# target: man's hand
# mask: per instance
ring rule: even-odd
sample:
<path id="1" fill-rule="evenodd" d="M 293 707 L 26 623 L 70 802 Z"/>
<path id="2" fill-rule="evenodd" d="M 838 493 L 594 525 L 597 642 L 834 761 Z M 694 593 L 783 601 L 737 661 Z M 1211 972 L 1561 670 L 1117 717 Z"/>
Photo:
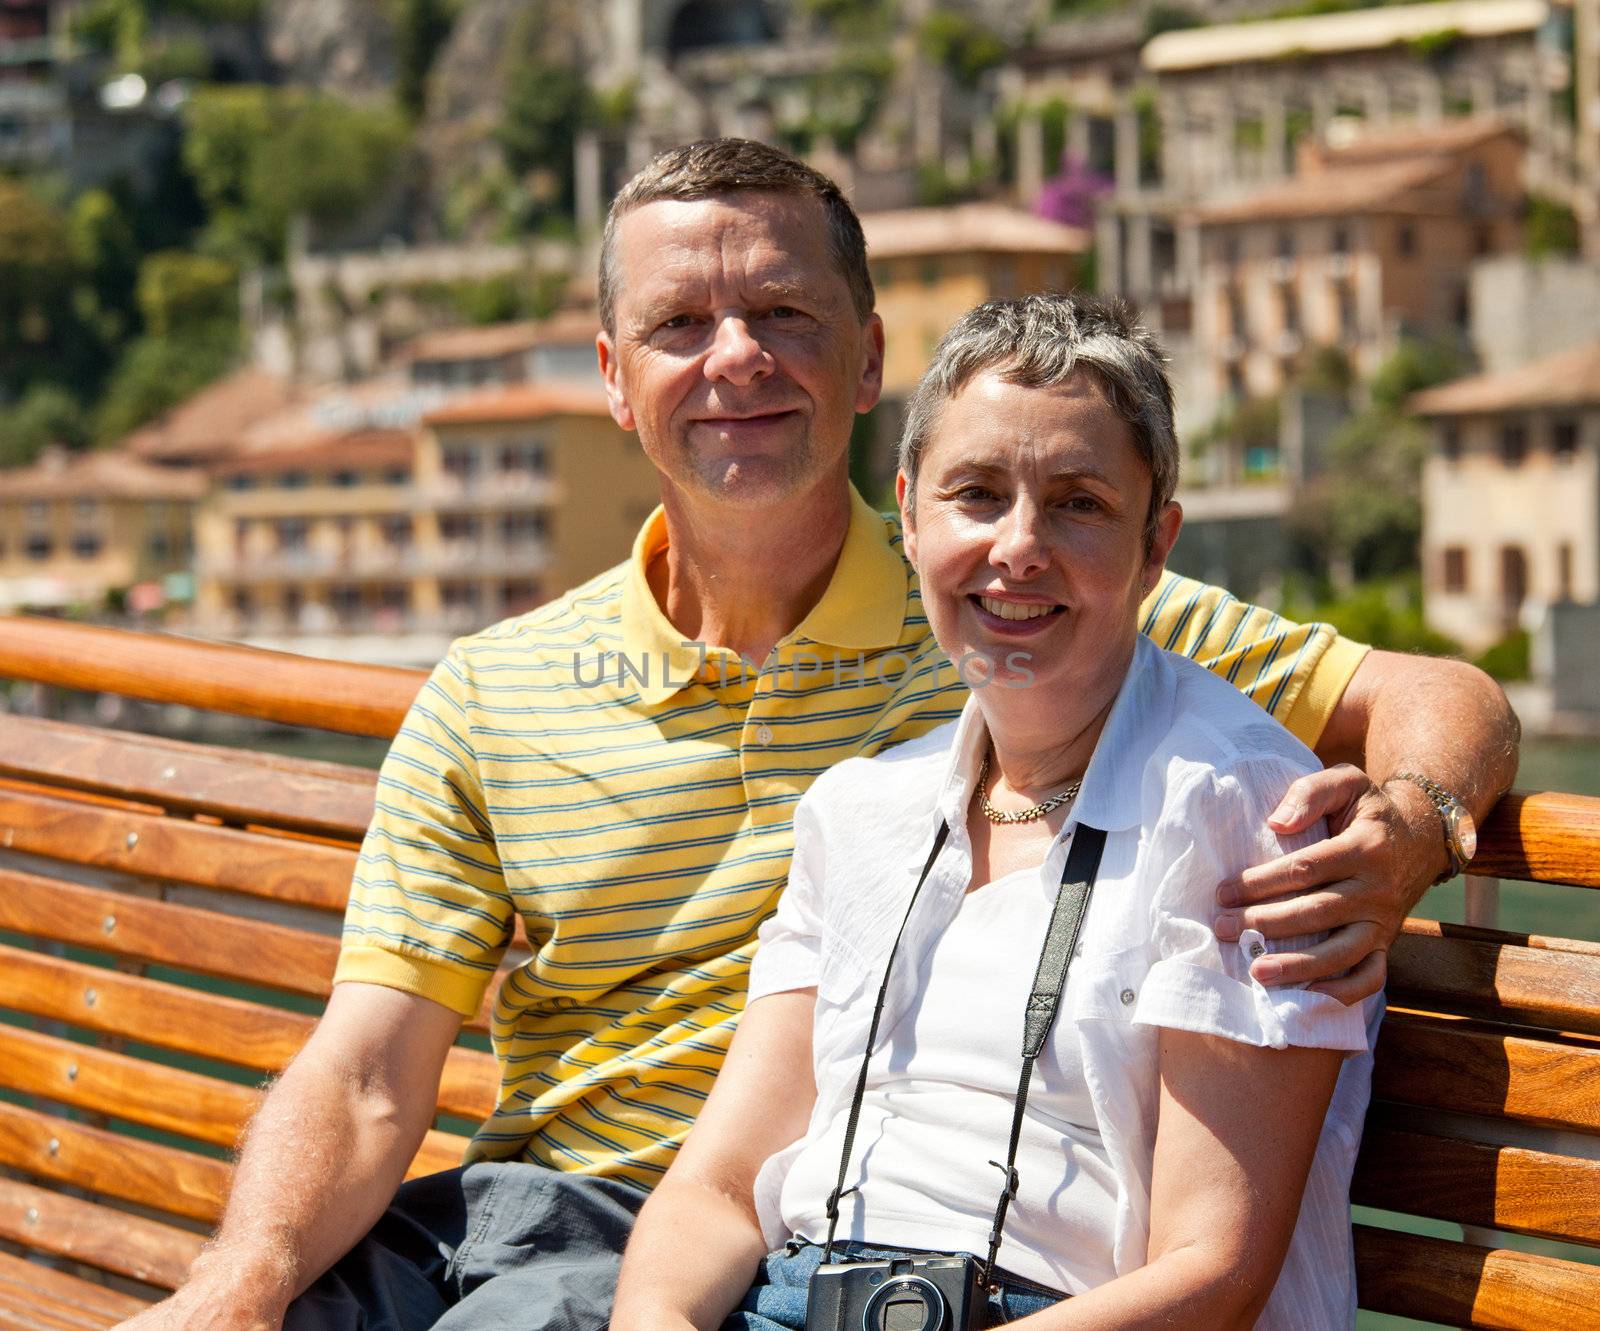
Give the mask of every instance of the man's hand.
<path id="1" fill-rule="evenodd" d="M 1254 962 L 1251 975 L 1264 984 L 1306 984 L 1352 1005 L 1381 990 L 1386 978 L 1386 954 L 1410 910 L 1448 862 L 1439 814 L 1411 782 L 1394 782 L 1380 789 L 1357 766 L 1341 764 L 1296 780 L 1267 822 L 1278 834 L 1295 834 L 1326 817 L 1330 833 L 1327 840 L 1251 869 L 1219 886 L 1218 903 L 1225 909 L 1214 925 L 1218 937 L 1231 942 L 1245 929 L 1256 929 L 1269 940 L 1328 931 L 1327 939 L 1301 952 L 1273 953 Z"/>
<path id="2" fill-rule="evenodd" d="M 120 1325 L 115 1331 L 281 1331 L 283 1314 L 265 1315 L 243 1307 L 236 1296 L 228 1290 L 213 1290 L 201 1279 L 196 1278 L 173 1295 Z"/>

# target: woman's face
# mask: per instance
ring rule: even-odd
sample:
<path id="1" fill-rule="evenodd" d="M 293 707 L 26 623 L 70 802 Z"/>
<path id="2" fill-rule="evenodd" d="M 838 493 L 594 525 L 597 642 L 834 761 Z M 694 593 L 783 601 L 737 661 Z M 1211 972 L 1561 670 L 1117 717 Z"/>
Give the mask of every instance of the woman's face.
<path id="1" fill-rule="evenodd" d="M 1182 518 L 1177 504 L 1166 505 L 1148 548 L 1145 536 L 1153 478 L 1136 449 L 1130 428 L 1093 378 L 1080 372 L 1062 386 L 1043 389 L 1015 386 L 985 372 L 944 405 L 923 454 L 914 498 L 908 494 L 903 474 L 898 483 L 908 555 L 918 572 L 932 630 L 972 686 L 989 675 L 1008 693 L 1025 686 L 1035 700 L 1045 699 L 1052 685 L 1083 699 L 1108 701 L 1125 671 L 1137 629 L 1139 604 L 1158 579 Z"/>

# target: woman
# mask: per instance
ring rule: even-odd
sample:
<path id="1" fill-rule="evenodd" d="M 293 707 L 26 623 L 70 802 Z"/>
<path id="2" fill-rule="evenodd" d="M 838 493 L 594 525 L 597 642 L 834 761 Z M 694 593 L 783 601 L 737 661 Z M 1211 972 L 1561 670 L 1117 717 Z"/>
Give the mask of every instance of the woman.
<path id="1" fill-rule="evenodd" d="M 988 1253 L 976 1326 L 1016 1321 L 1040 1331 L 1174 1326 L 1331 1331 L 1355 1319 L 1347 1189 L 1367 1097 L 1378 1012 L 1298 989 L 1267 990 L 1249 974 L 1261 936 L 1219 944 L 1212 931 L 1217 883 L 1294 845 L 1266 831 L 1266 818 L 1291 780 L 1317 766 L 1312 754 L 1229 684 L 1140 636 L 1137 608 L 1159 577 L 1179 529 L 1171 394 L 1156 346 L 1119 308 L 1079 296 L 1039 296 L 977 308 L 948 333 L 909 407 L 898 486 L 906 542 L 934 634 L 976 687 L 961 720 L 874 758 L 852 759 L 821 777 L 798 806 L 792 874 L 777 915 L 764 927 L 742 1026 L 700 1122 L 641 1215 L 624 1263 L 612 1328 L 802 1328 L 809 1281 L 825 1255 L 855 1261 L 891 1253 Z M 1056 901 L 1087 900 L 1060 1003 L 1030 1080 L 1023 1078 L 1022 1028 Z"/>

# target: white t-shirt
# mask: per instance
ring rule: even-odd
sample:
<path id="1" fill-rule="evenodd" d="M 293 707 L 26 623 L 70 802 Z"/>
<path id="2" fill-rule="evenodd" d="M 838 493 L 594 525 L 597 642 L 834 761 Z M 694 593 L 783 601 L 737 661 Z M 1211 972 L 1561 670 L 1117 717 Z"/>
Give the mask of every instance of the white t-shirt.
<path id="1" fill-rule="evenodd" d="M 1311 752 L 1229 683 L 1141 638 L 1068 818 L 1035 878 L 1053 901 L 1071 835 L 1080 821 L 1107 832 L 1104 855 L 1050 1051 L 1061 1065 L 1061 1041 L 1073 1041 L 1115 1190 L 1115 1207 L 1097 1241 L 1116 1276 L 1140 1268 L 1147 1260 L 1152 1165 L 1159 1097 L 1158 1028 L 1177 1028 L 1278 1048 L 1294 1045 L 1349 1050 L 1326 1117 L 1288 1254 L 1257 1331 L 1332 1331 L 1355 1325 L 1355 1288 L 1348 1190 L 1367 1102 L 1381 998 L 1353 1008 L 1298 987 L 1265 988 L 1248 974 L 1257 935 L 1222 944 L 1212 931 L 1219 882 L 1322 836 L 1322 828 L 1280 839 L 1265 821 L 1292 780 L 1320 766 Z M 806 1135 L 768 1161 L 756 1181 L 756 1203 L 768 1241 L 776 1246 L 794 1233 L 785 1215 L 786 1179 L 796 1161 L 847 1113 L 884 964 L 941 818 L 952 829 L 905 929 L 879 1033 L 896 1030 L 915 1002 L 923 966 L 961 907 L 973 867 L 964 821 L 987 737 L 974 699 L 959 721 L 870 758 L 852 758 L 823 774 L 798 804 L 791 876 L 776 913 L 763 928 L 751 975 L 750 1002 L 783 989 L 818 988 L 812 1048 L 817 1097 Z M 999 1263 L 1016 1274 L 1076 1293 L 1089 1285 L 1057 1236 L 1008 1225 Z M 1061 1150 L 1039 1148 L 1018 1159 L 1021 1191 L 1012 1211 L 1042 1213 L 1056 1191 L 1081 1187 Z M 924 1218 L 941 1233 L 968 1234 L 968 1215 L 932 1202 Z M 1043 934 L 1014 940 L 1008 962 L 1031 979 Z M 1002 1157 L 1005 1144 L 986 1137 L 974 1147 L 983 1160 Z M 884 1243 L 868 1193 L 863 1234 Z M 1265 946 L 1290 951 L 1315 940 L 1298 937 Z M 981 1206 L 991 1207 L 999 1172 L 993 1170 Z M 943 1241 L 913 1246 L 952 1249 Z"/>
<path id="2" fill-rule="evenodd" d="M 1055 893 L 1043 890 L 1034 871 L 1025 869 L 970 891 L 922 964 L 917 997 L 893 1029 L 879 1033 L 845 1186 L 860 1189 L 842 1201 L 839 1236 L 891 1246 L 984 1253 L 1004 1176 L 990 1161 L 1005 1157 L 1021 1064 L 1022 1018 L 1036 969 L 1037 949 L 1048 929 Z M 1099 1132 L 1073 1025 L 1067 1021 L 1036 1064 L 1019 1142 L 1019 1161 L 1047 1161 L 1054 1187 L 1031 1190 L 1008 1214 L 1001 1266 L 1018 1247 L 1046 1258 L 1052 1273 L 1043 1283 L 1060 1290 L 1097 1285 L 1114 1277 L 1109 1244 L 1116 1204 L 1116 1181 Z M 783 1221 L 795 1233 L 820 1242 L 827 1233 L 826 1199 L 836 1183 L 846 1119 L 839 1115 L 822 1135 L 810 1140 L 791 1165 L 782 1190 Z M 1034 958 L 1026 956 L 1029 940 L 1036 940 Z"/>

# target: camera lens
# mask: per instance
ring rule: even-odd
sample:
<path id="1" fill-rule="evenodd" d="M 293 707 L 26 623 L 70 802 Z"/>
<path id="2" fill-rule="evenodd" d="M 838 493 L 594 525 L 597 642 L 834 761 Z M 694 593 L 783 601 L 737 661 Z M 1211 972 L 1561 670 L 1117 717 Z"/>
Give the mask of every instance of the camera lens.
<path id="1" fill-rule="evenodd" d="M 863 1331 L 941 1331 L 945 1324 L 946 1302 L 941 1292 L 934 1284 L 919 1276 L 901 1276 L 892 1279 L 875 1292 L 863 1311 L 862 1322 Z"/>

